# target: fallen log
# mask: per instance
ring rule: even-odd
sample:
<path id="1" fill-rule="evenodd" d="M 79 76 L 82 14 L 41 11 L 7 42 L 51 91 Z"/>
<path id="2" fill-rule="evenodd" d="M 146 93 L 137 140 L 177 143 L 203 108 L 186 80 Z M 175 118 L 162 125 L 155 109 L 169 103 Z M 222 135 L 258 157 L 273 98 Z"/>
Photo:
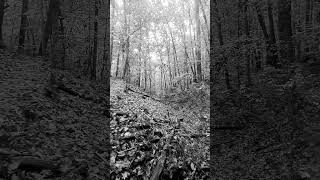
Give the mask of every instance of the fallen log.
<path id="1" fill-rule="evenodd" d="M 20 161 L 19 165 L 17 168 L 17 169 L 22 170 L 29 172 L 40 172 L 43 170 L 50 170 L 55 174 L 60 174 L 63 172 L 59 169 L 59 165 L 56 162 L 47 160 L 44 160 L 32 158 L 23 158 L 20 160 L 21 159 L 17 160 Z"/>
<path id="2" fill-rule="evenodd" d="M 52 75 L 51 82 L 49 86 L 52 86 L 50 87 L 45 89 L 45 92 L 46 96 L 51 97 L 53 97 L 52 98 L 57 96 L 57 90 L 60 90 L 67 93 L 67 94 L 81 98 L 86 100 L 95 102 L 96 103 L 104 103 L 104 102 L 108 104 L 106 99 L 102 97 L 94 98 L 96 97 L 89 96 L 85 96 L 76 91 L 71 88 L 66 86 L 62 81 L 60 77 L 59 80 L 56 80 L 55 75 Z"/>
<path id="3" fill-rule="evenodd" d="M 176 130 L 176 126 L 172 131 L 169 136 L 166 140 L 166 142 L 159 158 L 157 164 L 153 170 L 152 175 L 150 179 L 151 180 L 159 180 L 159 178 L 162 172 L 166 161 L 167 151 L 167 150 L 170 146 L 170 144 L 175 134 L 177 129 Z"/>
<path id="4" fill-rule="evenodd" d="M 160 175 L 163 170 L 165 162 L 166 156 L 166 150 L 163 150 L 159 159 L 158 158 L 158 162 L 154 170 L 151 178 L 149 179 L 152 180 L 159 180 Z"/>
<path id="5" fill-rule="evenodd" d="M 135 90 L 130 87 L 127 87 L 127 90 L 140 94 L 141 94 L 143 99 L 147 98 L 148 97 L 156 101 L 162 102 L 161 101 L 160 99 L 157 99 L 153 97 L 152 96 L 147 94 L 143 92 L 139 92 Z"/>

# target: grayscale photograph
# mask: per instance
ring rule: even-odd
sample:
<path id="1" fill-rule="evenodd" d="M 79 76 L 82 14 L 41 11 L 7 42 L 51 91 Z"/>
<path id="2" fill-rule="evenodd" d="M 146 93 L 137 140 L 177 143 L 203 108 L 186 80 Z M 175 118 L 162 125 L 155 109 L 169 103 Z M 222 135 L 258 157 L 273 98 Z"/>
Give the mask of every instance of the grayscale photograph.
<path id="1" fill-rule="evenodd" d="M 0 180 L 299 180 L 320 180 L 320 0 L 0 0 Z"/>

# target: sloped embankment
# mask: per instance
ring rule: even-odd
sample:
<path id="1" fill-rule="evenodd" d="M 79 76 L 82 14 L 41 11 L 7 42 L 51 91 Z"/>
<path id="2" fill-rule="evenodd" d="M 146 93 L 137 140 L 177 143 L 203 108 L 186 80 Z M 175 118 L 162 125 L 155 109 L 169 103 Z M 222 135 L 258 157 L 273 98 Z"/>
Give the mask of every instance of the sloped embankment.
<path id="1" fill-rule="evenodd" d="M 111 139 L 112 151 L 111 156 L 112 174 L 111 172 L 112 179 L 128 179 L 132 178 L 141 179 L 182 179 L 186 178 L 193 179 L 204 179 L 208 178 L 209 143 L 209 133 L 198 136 L 195 124 L 198 121 L 196 116 L 176 110 L 169 106 L 164 104 L 156 99 L 149 96 L 130 85 L 126 85 L 122 80 L 112 79 L 111 84 L 111 94 L 112 114 L 113 118 L 111 122 Z"/>
<path id="2" fill-rule="evenodd" d="M 11 53 L 0 52 L 0 81 L 1 85 L 0 104 L 0 179 L 9 179 L 13 177 L 24 179 L 42 179 L 45 177 L 52 177 L 48 179 L 103 179 L 108 178 L 109 172 L 107 171 L 109 162 L 108 157 L 108 146 L 109 126 L 107 118 L 104 114 L 105 108 L 104 103 L 106 99 L 104 92 L 105 87 L 91 82 L 78 79 L 73 76 L 65 72 L 55 72 L 60 79 L 56 97 L 52 98 L 48 96 L 47 87 L 49 76 L 49 69 L 48 62 L 41 58 L 34 58 L 16 55 Z"/>

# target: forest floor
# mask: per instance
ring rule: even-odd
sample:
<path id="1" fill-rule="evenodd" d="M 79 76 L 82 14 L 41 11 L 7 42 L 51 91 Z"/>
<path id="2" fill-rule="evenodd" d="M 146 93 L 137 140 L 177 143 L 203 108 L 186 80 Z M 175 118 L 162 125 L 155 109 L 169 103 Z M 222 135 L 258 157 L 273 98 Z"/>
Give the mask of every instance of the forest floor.
<path id="1" fill-rule="evenodd" d="M 187 177 L 191 179 L 203 179 L 208 178 L 209 170 L 209 118 L 209 100 L 206 105 L 206 111 L 195 109 L 193 114 L 188 108 L 182 108 L 178 105 L 174 107 L 145 94 L 134 87 L 118 79 L 111 79 L 111 113 L 107 109 L 106 86 L 102 84 L 80 79 L 65 71 L 53 71 L 57 76 L 56 93 L 52 93 L 48 85 L 50 74 L 49 61 L 43 58 L 25 56 L 8 52 L 0 51 L 0 78 L 1 88 L 0 101 L 0 179 L 67 179 L 182 179 Z"/>
<path id="2" fill-rule="evenodd" d="M 150 97 L 138 89 L 114 78 L 111 82 L 111 100 L 113 115 L 113 119 L 111 122 L 111 144 L 113 148 L 111 155 L 111 163 L 114 164 L 112 171 L 113 180 L 117 178 L 150 179 L 155 179 L 156 174 L 162 172 L 160 179 L 204 179 L 209 177 L 209 118 L 205 119 L 199 118 L 203 116 L 209 117 L 209 105 L 206 106 L 207 111 L 198 112 L 185 109 L 183 106 L 174 107 L 154 98 Z"/>
<path id="3" fill-rule="evenodd" d="M 57 75 L 56 94 L 52 94 L 48 85 L 50 74 L 49 61 L 44 58 L 31 57 L 0 51 L 0 60 L 0 179 L 49 179 L 192 179 L 208 179 L 209 171 L 209 144 L 212 148 L 211 167 L 212 179 L 320 179 L 320 122 L 320 94 L 319 67 L 300 65 L 292 69 L 293 73 L 290 77 L 282 70 L 266 70 L 255 78 L 255 85 L 249 88 L 243 88 L 239 91 L 225 91 L 212 89 L 211 120 L 215 122 L 223 122 L 230 127 L 239 128 L 228 130 L 211 129 L 211 143 L 209 139 L 209 98 L 208 87 L 201 85 L 191 88 L 190 92 L 177 93 L 161 100 L 151 96 L 119 79 L 111 78 L 111 108 L 109 112 L 106 105 L 107 101 L 106 86 L 101 83 L 80 79 L 65 71 L 53 71 Z"/>
<path id="4" fill-rule="evenodd" d="M 211 93 L 213 101 L 211 107 L 212 122 L 216 124 L 211 129 L 211 166 L 211 171 L 213 179 L 268 179 L 291 180 L 316 180 L 320 178 L 320 100 L 320 65 L 308 65 L 307 63 L 301 64 L 297 63 L 286 69 L 265 68 L 263 72 L 256 73 L 254 77 L 254 84 L 249 87 L 243 87 L 239 90 L 231 90 L 211 89 Z"/>

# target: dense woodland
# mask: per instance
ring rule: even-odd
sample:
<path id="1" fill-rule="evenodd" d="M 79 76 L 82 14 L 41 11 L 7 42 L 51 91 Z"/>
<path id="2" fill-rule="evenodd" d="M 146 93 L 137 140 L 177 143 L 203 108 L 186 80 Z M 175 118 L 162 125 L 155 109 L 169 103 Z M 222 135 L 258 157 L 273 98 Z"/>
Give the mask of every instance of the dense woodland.
<path id="1" fill-rule="evenodd" d="M 115 1 L 112 10 L 112 29 L 113 47 L 112 56 L 113 62 L 112 75 L 116 77 L 120 77 L 134 84 L 148 92 L 159 95 L 163 95 L 175 91 L 173 90 L 186 91 L 193 82 L 209 81 L 209 1 Z"/>
<path id="2" fill-rule="evenodd" d="M 319 167 L 319 148 L 317 144 L 319 137 L 317 130 L 319 126 L 319 69 L 320 37 L 319 24 L 320 2 L 315 0 L 265 0 L 261 1 L 249 0 L 226 1 L 210 0 L 210 7 L 210 103 L 210 154 L 211 176 L 215 179 L 319 179 L 319 171 L 314 167 Z"/>
<path id="3" fill-rule="evenodd" d="M 314 0 L 91 0 L 0 0 L 0 101 L 0 179 L 169 179 L 210 179 L 231 179 L 320 179 L 319 119 L 320 103 L 320 0 Z"/>

